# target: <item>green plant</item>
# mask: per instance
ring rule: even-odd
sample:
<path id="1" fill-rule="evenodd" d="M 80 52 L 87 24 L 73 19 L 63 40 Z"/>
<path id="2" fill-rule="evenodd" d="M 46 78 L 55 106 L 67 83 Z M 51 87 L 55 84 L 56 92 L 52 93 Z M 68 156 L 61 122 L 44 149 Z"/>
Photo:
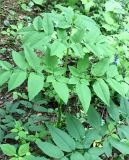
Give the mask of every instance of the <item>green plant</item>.
<path id="1" fill-rule="evenodd" d="M 28 96 L 30 101 L 36 97 L 40 91 L 45 90 L 45 85 L 52 86 L 59 97 L 66 105 L 71 94 L 77 94 L 80 100 L 85 111 L 87 112 L 91 101 L 92 96 L 91 91 L 88 86 L 93 85 L 93 89 L 96 95 L 103 101 L 106 106 L 110 106 L 110 94 L 108 85 L 122 96 L 126 97 L 128 85 L 125 80 L 119 72 L 119 68 L 113 64 L 112 57 L 115 53 L 112 46 L 108 42 L 107 37 L 101 34 L 100 30 L 96 23 L 90 18 L 79 14 L 75 14 L 71 8 L 66 8 L 59 6 L 58 7 L 63 13 L 57 13 L 55 12 L 42 14 L 40 18 L 40 16 L 35 18 L 32 26 L 25 28 L 18 33 L 22 35 L 23 46 L 24 50 L 19 53 L 15 52 L 11 53 L 16 66 L 14 67 L 6 61 L 0 61 L 1 71 L 1 86 L 8 81 L 8 90 L 11 91 L 20 86 L 28 78 Z M 68 60 L 72 58 L 75 62 L 72 66 Z M 114 72 L 112 75 L 112 68 L 114 68 Z M 37 83 L 39 85 L 34 85 Z"/>
<path id="2" fill-rule="evenodd" d="M 5 154 L 6 155 L 12 157 L 10 160 L 20 160 L 27 159 L 25 160 L 32 158 L 31 154 L 30 156 L 29 148 L 29 144 L 24 144 L 19 147 L 18 152 L 17 154 L 16 148 L 12 145 L 8 144 L 4 144 L 0 145 L 0 146 L 2 150 Z"/>
<path id="3" fill-rule="evenodd" d="M 128 2 L 121 2 L 113 0 L 106 1 L 92 0 L 83 0 L 79 1 L 68 1 L 75 9 L 80 2 L 85 6 L 82 12 L 92 17 L 85 16 L 69 7 L 67 8 L 57 5 L 55 10 L 50 13 L 42 13 L 33 20 L 32 24 L 20 30 L 16 29 L 18 33 L 17 38 L 23 42 L 19 52 L 13 51 L 12 56 L 13 62 L 0 61 L 0 86 L 3 91 L 8 84 L 8 91 L 13 92 L 14 99 L 25 99 L 13 106 L 4 108 L 6 111 L 1 110 L 5 115 L 7 109 L 7 114 L 11 114 L 11 116 L 2 116 L 2 123 L 0 133 L 4 139 L 11 138 L 18 141 L 17 148 L 24 144 L 37 144 L 36 149 L 31 149 L 34 156 L 29 155 L 31 159 L 39 155 L 44 157 L 37 157 L 37 159 L 44 159 L 48 158 L 65 160 L 88 159 L 98 160 L 111 157 L 122 160 L 129 156 L 129 137 L 127 133 L 129 132 L 128 98 L 129 94 L 128 53 L 128 26 L 129 22 L 128 17 Z M 49 105 L 59 109 L 51 111 L 52 115 L 57 114 L 54 123 L 54 127 L 50 122 L 50 117 L 46 118 L 49 113 Z M 26 157 L 25 153 L 22 157 L 17 152 L 8 156 L 19 159 Z M 69 112 L 77 114 L 80 120 L 68 114 L 66 116 L 65 112 Z M 23 115 L 22 122 L 17 121 L 19 114 Z M 42 6 L 42 1 L 32 1 L 36 4 Z M 4 132 L 8 131 L 8 126 L 10 132 L 4 138 Z M 10 119 L 14 124 L 8 125 Z M 6 155 L 2 146 L 7 147 L 2 144 L 1 148 Z M 37 147 L 43 152 L 36 151 Z M 15 114 L 18 114 L 15 120 Z M 9 27 L 17 27 L 13 25 Z M 82 105 L 83 110 L 80 109 Z M 8 146 L 13 148 L 15 146 Z M 46 128 L 44 124 L 45 120 Z"/>

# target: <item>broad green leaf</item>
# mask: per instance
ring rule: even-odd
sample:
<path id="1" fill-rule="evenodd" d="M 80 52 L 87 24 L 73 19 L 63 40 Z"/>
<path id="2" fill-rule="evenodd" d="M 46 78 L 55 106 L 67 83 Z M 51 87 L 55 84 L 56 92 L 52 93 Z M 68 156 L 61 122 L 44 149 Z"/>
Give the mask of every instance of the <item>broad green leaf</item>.
<path id="1" fill-rule="evenodd" d="M 34 70 L 38 72 L 39 71 L 41 67 L 40 66 L 40 61 L 36 54 L 34 52 L 29 45 L 26 45 L 24 48 L 25 57 L 28 63 Z"/>
<path id="2" fill-rule="evenodd" d="M 107 81 L 111 87 L 112 88 L 117 92 L 123 97 L 125 97 L 125 93 L 126 94 L 124 89 L 120 82 L 119 82 L 114 79 L 109 78 L 108 80 L 107 78 Z"/>
<path id="3" fill-rule="evenodd" d="M 123 125 L 121 125 L 118 129 L 118 133 L 122 140 L 122 137 L 124 139 L 125 137 L 128 141 L 129 139 L 129 126 Z"/>
<path id="4" fill-rule="evenodd" d="M 44 14 L 43 22 L 43 26 L 44 30 L 47 34 L 47 35 L 51 35 L 54 31 L 54 26 L 52 20 L 51 14 L 47 13 Z"/>
<path id="5" fill-rule="evenodd" d="M 1 72 L 0 73 L 0 86 L 1 86 L 5 83 L 7 82 L 10 77 L 11 73 L 11 71 L 3 71 Z"/>
<path id="6" fill-rule="evenodd" d="M 109 67 L 109 60 L 110 59 L 106 58 L 101 60 L 92 67 L 91 72 L 94 76 L 103 76 L 108 69 Z"/>
<path id="7" fill-rule="evenodd" d="M 37 141 L 36 143 L 37 145 L 41 150 L 42 151 L 47 155 L 50 157 L 58 159 L 58 158 L 62 158 L 64 155 L 62 151 L 56 146 L 52 144 L 47 142 Z"/>
<path id="8" fill-rule="evenodd" d="M 33 27 L 34 25 L 35 30 L 40 31 L 43 27 L 43 19 L 39 16 L 38 16 L 34 19 L 33 23 Z"/>
<path id="9" fill-rule="evenodd" d="M 103 79 L 99 79 L 93 84 L 93 88 L 97 96 L 108 106 L 110 105 L 110 94 L 108 86 Z"/>
<path id="10" fill-rule="evenodd" d="M 0 59 L 0 67 L 4 70 L 9 70 L 13 67 L 12 66 L 9 62 L 5 61 L 1 61 Z"/>
<path id="11" fill-rule="evenodd" d="M 70 159 L 71 160 L 85 160 L 84 156 L 79 152 L 74 152 L 76 153 L 72 153 Z"/>
<path id="12" fill-rule="evenodd" d="M 107 73 L 107 77 L 111 78 L 114 77 L 119 74 L 118 70 L 116 65 L 110 65 L 108 69 L 106 75 Z"/>
<path id="13" fill-rule="evenodd" d="M 94 128 L 95 129 L 90 129 L 86 130 L 86 134 L 83 142 L 85 148 L 90 148 L 90 147 L 97 138 L 98 140 L 102 138 L 100 135 L 101 134 L 97 131 L 99 130 L 97 130 Z"/>
<path id="14" fill-rule="evenodd" d="M 31 100 L 43 89 L 44 83 L 44 76 L 41 74 L 42 75 L 38 74 L 37 74 L 33 72 L 31 72 L 28 78 L 28 90 L 29 100 Z"/>
<path id="15" fill-rule="evenodd" d="M 86 46 L 86 48 L 88 44 L 96 44 L 97 43 L 97 39 L 101 34 L 102 33 L 98 31 L 97 33 L 96 30 L 89 30 L 83 33 L 85 34 L 84 37 L 84 43 Z"/>
<path id="16" fill-rule="evenodd" d="M 109 41 L 106 36 L 102 35 L 100 35 L 97 40 L 97 42 L 95 46 L 96 49 L 97 47 L 97 50 L 95 51 L 98 51 L 93 53 L 95 54 L 99 57 L 101 58 L 102 57 L 111 57 L 115 52 L 115 48 L 111 45 L 110 45 Z"/>
<path id="17" fill-rule="evenodd" d="M 63 101 L 66 105 L 67 104 L 69 97 L 69 90 L 66 84 L 62 82 L 58 82 L 56 81 L 52 83 L 52 84 L 54 88 L 54 89 L 58 95 Z"/>
<path id="18" fill-rule="evenodd" d="M 89 51 L 93 52 L 97 57 L 102 58 L 106 57 L 110 57 L 114 54 L 115 50 L 109 43 L 108 39 L 104 36 L 103 35 L 99 35 L 101 36 L 98 36 L 95 42 L 93 42 L 89 43 L 85 42 L 85 46 L 87 47 Z"/>
<path id="19" fill-rule="evenodd" d="M 82 41 L 84 36 L 85 30 L 81 29 L 78 29 L 72 36 L 72 38 L 73 42 L 77 43 L 81 43 L 81 41 Z"/>
<path id="20" fill-rule="evenodd" d="M 119 107 L 112 101 L 111 100 L 110 107 L 107 108 L 107 110 L 111 118 L 118 123 L 120 120 L 120 118 Z"/>
<path id="21" fill-rule="evenodd" d="M 103 147 L 92 147 L 88 150 L 88 154 L 89 152 L 90 154 L 95 156 L 96 157 L 100 156 L 100 155 L 104 154 L 104 150 Z"/>
<path id="22" fill-rule="evenodd" d="M 50 53 L 49 52 L 45 54 L 44 58 L 44 62 L 48 68 L 50 68 L 54 70 L 55 66 L 56 67 L 58 63 L 58 58 L 55 56 L 50 56 Z"/>
<path id="23" fill-rule="evenodd" d="M 76 77 L 74 77 L 74 76 L 70 78 L 68 83 L 71 84 L 78 84 L 80 80 L 80 78 Z"/>
<path id="24" fill-rule="evenodd" d="M 10 77 L 8 84 L 8 90 L 10 91 L 18 87 L 25 81 L 27 77 L 27 73 L 25 71 L 19 70 L 18 70 L 14 71 L 14 72 Z"/>
<path id="25" fill-rule="evenodd" d="M 94 20 L 91 20 L 93 19 L 87 16 L 81 15 L 78 14 L 76 17 L 75 21 L 74 22 L 75 26 L 79 27 L 78 28 L 90 30 L 95 30 L 96 32 L 100 32 L 100 30 L 98 26 L 97 25 Z"/>
<path id="26" fill-rule="evenodd" d="M 28 65 L 25 59 L 24 53 L 22 53 L 12 52 L 12 56 L 15 63 L 19 68 L 23 69 L 27 69 Z"/>
<path id="27" fill-rule="evenodd" d="M 79 57 L 83 58 L 84 54 L 82 46 L 80 43 L 75 43 L 77 44 L 73 43 L 72 42 L 71 46 L 70 46 L 73 51 L 74 51 L 73 54 L 75 57 Z"/>
<path id="28" fill-rule="evenodd" d="M 81 72 L 85 72 L 89 65 L 89 62 L 88 55 L 85 55 L 81 60 L 80 58 L 77 64 L 77 69 Z"/>
<path id="29" fill-rule="evenodd" d="M 103 160 L 101 158 L 93 154 L 91 154 L 87 152 L 85 152 L 84 156 L 86 160 Z"/>
<path id="30" fill-rule="evenodd" d="M 69 66 L 70 73 L 75 77 L 79 77 L 80 75 L 80 73 L 78 69 L 72 66 Z"/>
<path id="31" fill-rule="evenodd" d="M 18 155 L 21 156 L 25 156 L 29 151 L 29 143 L 28 143 L 21 145 L 18 151 Z"/>
<path id="32" fill-rule="evenodd" d="M 125 155 L 129 155 L 129 145 L 125 144 L 127 143 L 121 142 L 118 140 L 112 137 L 110 137 L 110 144 L 119 151 L 123 154 Z"/>
<path id="33" fill-rule="evenodd" d="M 89 108 L 91 99 L 91 92 L 89 88 L 89 87 L 84 84 L 77 84 L 76 87 L 76 92 L 79 98 L 79 100 L 80 100 L 82 105 L 85 112 L 87 112 Z"/>
<path id="34" fill-rule="evenodd" d="M 60 58 L 61 58 L 66 54 L 67 46 L 58 40 L 56 40 L 51 46 L 51 56 L 55 56 L 54 55 Z"/>
<path id="35" fill-rule="evenodd" d="M 41 50 L 42 52 L 43 47 L 49 44 L 47 43 L 50 41 L 51 37 L 47 35 L 45 35 L 47 34 L 43 32 L 39 32 L 34 30 L 34 31 L 24 35 L 23 38 L 23 46 L 25 46 L 26 47 L 29 43 L 29 48 L 31 48 Z M 30 52 L 33 52 L 32 49 L 31 50 Z"/>
<path id="36" fill-rule="evenodd" d="M 66 20 L 68 23 L 69 24 L 71 25 L 72 21 L 73 23 L 74 13 L 73 8 L 69 7 L 64 7 L 61 5 L 56 5 L 56 8 L 60 9 L 62 11 L 62 15 L 64 15 Z"/>
<path id="37" fill-rule="evenodd" d="M 69 23 L 66 19 L 66 18 L 63 14 L 51 13 L 52 20 L 55 24 L 55 27 L 59 29 L 60 28 L 61 29 L 65 29 L 70 28 L 71 25 Z"/>
<path id="38" fill-rule="evenodd" d="M 66 30 L 61 29 L 57 29 L 57 35 L 58 39 L 59 39 L 65 42 L 65 40 L 67 40 L 69 38 L 67 34 Z"/>
<path id="39" fill-rule="evenodd" d="M 53 140 L 58 147 L 62 150 L 66 152 L 73 152 L 71 151 L 75 150 L 75 141 L 69 136 L 71 135 L 69 135 L 65 132 L 61 130 L 50 125 L 48 125 L 48 128 L 52 137 Z"/>
<path id="40" fill-rule="evenodd" d="M 121 97 L 120 102 L 120 111 L 125 118 L 129 117 L 129 108 L 128 105 L 129 107 L 129 103 L 128 99 Z"/>
<path id="41" fill-rule="evenodd" d="M 1 144 L 0 147 L 3 153 L 8 156 L 14 156 L 16 153 L 16 149 L 13 145 L 7 144 Z"/>
<path id="42" fill-rule="evenodd" d="M 67 125 L 67 129 L 70 135 L 74 138 L 80 141 L 80 140 L 84 138 L 85 134 L 85 130 L 83 126 L 79 120 L 73 116 L 68 114 L 66 118 Z"/>
<path id="43" fill-rule="evenodd" d="M 103 145 L 104 151 L 107 157 L 111 157 L 112 155 L 112 147 L 108 140 L 105 140 L 103 143 Z"/>
<path id="44" fill-rule="evenodd" d="M 90 106 L 90 107 L 87 114 L 88 115 L 87 119 L 91 126 L 97 129 L 98 131 L 100 129 L 101 125 L 101 118 L 99 114 L 93 106 Z"/>

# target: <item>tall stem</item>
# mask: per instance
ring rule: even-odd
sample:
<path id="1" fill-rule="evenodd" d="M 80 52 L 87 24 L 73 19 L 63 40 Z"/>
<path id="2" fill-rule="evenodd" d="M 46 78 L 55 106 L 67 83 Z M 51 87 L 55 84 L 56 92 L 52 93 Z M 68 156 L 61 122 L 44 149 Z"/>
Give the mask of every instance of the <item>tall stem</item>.
<path id="1" fill-rule="evenodd" d="M 69 48 L 67 48 L 67 50 L 65 60 L 65 66 L 67 70 L 68 60 L 69 52 Z"/>
<path id="2" fill-rule="evenodd" d="M 61 126 L 62 113 L 62 101 L 61 101 L 58 107 L 58 114 L 57 127 L 60 128 Z"/>

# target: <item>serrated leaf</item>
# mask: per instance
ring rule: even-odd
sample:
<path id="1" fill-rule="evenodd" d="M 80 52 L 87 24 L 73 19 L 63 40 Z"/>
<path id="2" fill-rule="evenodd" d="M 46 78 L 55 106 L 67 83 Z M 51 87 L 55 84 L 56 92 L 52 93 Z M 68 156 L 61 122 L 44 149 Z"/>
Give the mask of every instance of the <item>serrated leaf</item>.
<path id="1" fill-rule="evenodd" d="M 60 82 L 54 81 L 56 82 L 52 82 L 52 84 L 54 88 L 54 89 L 58 95 L 63 101 L 66 105 L 67 104 L 69 96 L 69 90 L 66 84 L 62 82 Z"/>
<path id="2" fill-rule="evenodd" d="M 19 149 L 18 150 L 18 155 L 21 156 L 25 156 L 29 151 L 29 143 L 27 143 L 22 145 L 21 145 Z"/>
<path id="3" fill-rule="evenodd" d="M 81 72 L 85 72 L 89 65 L 89 62 L 88 55 L 85 55 L 81 60 L 80 58 L 77 64 L 77 69 Z"/>
<path id="4" fill-rule="evenodd" d="M 28 79 L 28 90 L 29 100 L 31 100 L 43 89 L 44 83 L 44 76 L 42 75 L 37 74 L 33 72 L 31 72 Z"/>
<path id="5" fill-rule="evenodd" d="M 101 76 L 105 74 L 109 67 L 109 60 L 110 59 L 106 58 L 101 60 L 92 67 L 91 71 L 94 76 Z"/>
<path id="6" fill-rule="evenodd" d="M 77 43 L 81 43 L 81 41 L 82 41 L 84 36 L 85 30 L 81 29 L 78 29 L 72 36 L 72 38 L 73 42 Z"/>
<path id="7" fill-rule="evenodd" d="M 99 79 L 93 84 L 93 88 L 97 96 L 108 106 L 110 105 L 110 94 L 109 89 L 107 85 L 103 79 Z"/>
<path id="8" fill-rule="evenodd" d="M 55 56 L 54 55 L 60 58 L 61 58 L 66 54 L 67 46 L 58 40 L 56 40 L 51 46 L 51 56 Z"/>
<path id="9" fill-rule="evenodd" d="M 52 69 L 53 71 L 55 67 L 56 67 L 58 63 L 58 57 L 54 56 L 50 56 L 50 54 L 49 50 L 47 50 L 45 55 L 44 58 L 44 62 L 47 66 L 47 67 Z"/>
<path id="10" fill-rule="evenodd" d="M 107 77 L 111 78 L 117 76 L 115 75 L 119 75 L 118 69 L 116 65 L 110 65 L 108 69 L 106 75 L 107 73 Z"/>
<path id="11" fill-rule="evenodd" d="M 56 9 L 57 8 L 61 10 L 63 15 L 64 15 L 66 20 L 68 23 L 69 24 L 71 24 L 73 20 L 74 16 L 74 13 L 73 8 L 69 7 L 64 7 L 60 5 L 56 5 Z"/>
<path id="12" fill-rule="evenodd" d="M 117 92 L 123 97 L 125 97 L 125 93 L 126 94 L 124 89 L 120 82 L 119 82 L 114 79 L 109 78 L 108 80 L 107 78 L 107 81 L 111 87 L 112 88 Z"/>
<path id="13" fill-rule="evenodd" d="M 87 112 L 88 111 L 91 99 L 91 92 L 89 88 L 89 87 L 84 84 L 77 84 L 76 87 L 76 92 L 78 96 L 80 101 L 81 101 L 82 106 L 85 112 Z"/>
<path id="14" fill-rule="evenodd" d="M 35 29 L 35 30 L 40 31 L 43 27 L 43 19 L 39 16 L 37 16 L 33 21 L 33 25 Z"/>
<path id="15" fill-rule="evenodd" d="M 26 63 L 24 53 L 22 53 L 12 52 L 12 54 L 13 60 L 18 67 L 22 69 L 26 69 L 28 66 L 27 61 Z"/>
<path id="16" fill-rule="evenodd" d="M 43 21 L 43 25 L 44 31 L 48 34 L 46 35 L 51 35 L 54 31 L 54 25 L 53 24 L 51 15 L 49 13 L 45 13 L 44 16 Z"/>
<path id="17" fill-rule="evenodd" d="M 25 45 L 27 46 L 24 46 L 24 49 L 25 57 L 28 63 L 35 71 L 39 71 L 41 67 L 40 66 L 40 61 L 36 54 L 34 52 L 29 45 Z"/>
<path id="18" fill-rule="evenodd" d="M 112 100 L 110 103 L 110 107 L 107 108 L 107 110 L 111 118 L 118 123 L 120 121 L 120 117 L 119 108 Z"/>
<path id="19" fill-rule="evenodd" d="M 83 126 L 79 120 L 73 116 L 68 114 L 66 118 L 67 125 L 67 129 L 70 135 L 74 138 L 80 141 L 80 140 L 84 138 L 85 134 L 85 130 Z"/>
<path id="20" fill-rule="evenodd" d="M 45 35 L 47 34 L 43 32 L 39 32 L 34 30 L 33 32 L 25 33 L 23 37 L 23 46 L 25 46 L 29 44 L 29 48 L 38 49 L 38 50 L 42 50 L 42 48 L 46 45 L 48 45 L 48 43 L 51 38 L 52 37 Z"/>
<path id="21" fill-rule="evenodd" d="M 90 105 L 90 107 L 87 114 L 88 115 L 87 119 L 91 126 L 97 129 L 98 131 L 100 129 L 101 125 L 101 118 L 99 114 L 92 105 L 91 107 Z"/>
<path id="22" fill-rule="evenodd" d="M 7 144 L 1 144 L 0 147 L 3 153 L 8 156 L 14 156 L 16 153 L 16 149 L 13 145 Z"/>
<path id="23" fill-rule="evenodd" d="M 39 148 L 47 155 L 50 157 L 54 158 L 58 158 L 56 159 L 61 158 L 64 156 L 64 155 L 62 151 L 56 146 L 52 144 L 47 142 L 37 141 L 36 143 Z"/>
<path id="24" fill-rule="evenodd" d="M 70 48 L 74 51 L 73 55 L 76 57 L 80 57 L 83 58 L 84 54 L 82 46 L 80 43 L 75 43 L 77 44 L 73 43 L 72 43 L 70 47 L 72 47 Z"/>
<path id="25" fill-rule="evenodd" d="M 65 132 L 61 130 L 50 125 L 47 126 L 49 130 L 53 140 L 58 147 L 62 150 L 66 152 L 70 152 L 74 150 L 75 150 L 75 141 L 69 136 L 71 135 L 69 135 Z"/>
<path id="26" fill-rule="evenodd" d="M 27 77 L 27 73 L 25 71 L 19 70 L 18 70 L 14 71 L 14 72 L 10 77 L 8 84 L 8 90 L 10 91 L 18 87 L 25 81 Z"/>
<path id="27" fill-rule="evenodd" d="M 128 105 L 129 107 L 129 103 L 128 99 L 121 97 L 120 102 L 120 111 L 125 118 L 129 117 L 129 108 Z"/>

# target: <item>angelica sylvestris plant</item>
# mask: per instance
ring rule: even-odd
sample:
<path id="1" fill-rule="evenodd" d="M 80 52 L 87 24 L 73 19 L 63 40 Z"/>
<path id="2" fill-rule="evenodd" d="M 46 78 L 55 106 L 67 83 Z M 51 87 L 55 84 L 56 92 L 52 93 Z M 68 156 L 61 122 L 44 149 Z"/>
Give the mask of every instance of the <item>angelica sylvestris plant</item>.
<path id="1" fill-rule="evenodd" d="M 59 104 L 67 104 L 72 95 L 76 96 L 77 94 L 79 101 L 80 101 L 85 112 L 87 112 L 91 103 L 92 98 L 95 94 L 108 108 L 110 105 L 111 96 L 116 92 L 123 97 L 127 97 L 129 88 L 127 76 L 123 77 L 119 72 L 119 68 L 117 66 L 114 62 L 114 57 L 116 50 L 111 46 L 110 42 L 106 36 L 102 35 L 99 27 L 94 20 L 86 16 L 79 14 L 75 13 L 71 7 L 66 8 L 58 5 L 56 11 L 52 11 L 52 13 L 43 13 L 34 19 L 32 25 L 24 28 L 18 33 L 20 36 L 22 43 L 21 52 L 12 51 L 12 56 L 15 66 L 5 61 L 0 61 L 0 87 L 6 83 L 8 84 L 8 91 L 12 91 L 21 85 L 25 86 L 27 84 L 28 97 L 30 101 L 34 99 L 40 92 L 44 95 L 47 89 L 50 93 L 53 89 L 56 94 L 55 98 L 58 100 Z"/>

